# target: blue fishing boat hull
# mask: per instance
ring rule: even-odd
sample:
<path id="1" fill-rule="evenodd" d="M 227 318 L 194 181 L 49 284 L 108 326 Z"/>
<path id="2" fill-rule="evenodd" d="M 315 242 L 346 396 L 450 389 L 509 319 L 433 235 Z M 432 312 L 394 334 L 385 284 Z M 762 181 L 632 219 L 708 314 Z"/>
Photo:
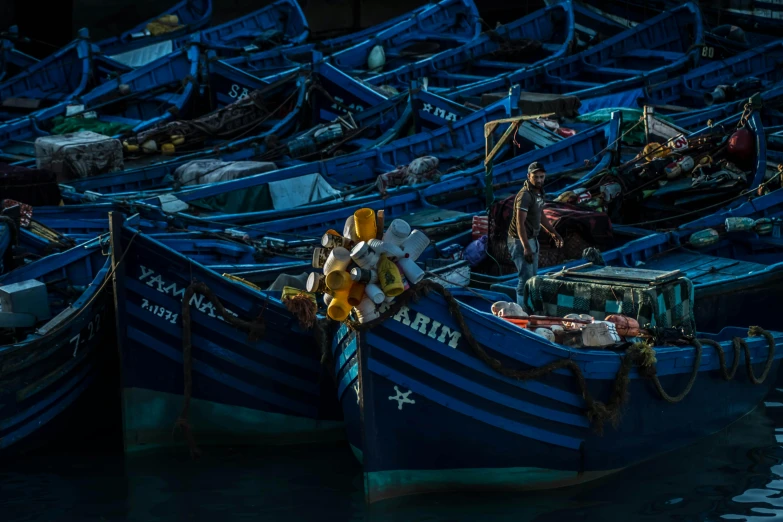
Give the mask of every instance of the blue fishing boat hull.
<path id="1" fill-rule="evenodd" d="M 520 84 L 524 92 L 542 93 L 577 96 L 581 102 L 580 112 L 585 113 L 602 108 L 624 106 L 628 98 L 634 98 L 642 95 L 643 87 L 670 79 L 699 63 L 698 51 L 703 39 L 703 24 L 698 7 L 692 3 L 686 3 L 614 36 L 582 52 L 554 62 L 504 75 L 485 81 L 460 87 L 448 93 L 448 97 L 454 99 L 471 99 L 484 94 L 501 91 L 515 84 Z"/>
<path id="2" fill-rule="evenodd" d="M 180 117 L 187 117 L 199 92 L 200 53 L 196 44 L 192 44 L 189 48 L 180 50 L 120 76 L 113 81 L 105 83 L 80 96 L 72 102 L 85 106 L 82 111 L 96 110 L 99 121 L 107 123 L 119 123 L 129 125 L 133 132 L 138 132 L 157 124 L 169 121 L 174 118 L 175 113 Z M 0 125 L 0 156 L 7 161 L 30 163 L 35 156 L 34 141 L 36 137 L 50 135 L 55 117 L 67 115 L 69 102 L 63 102 L 25 118 L 19 118 Z M 119 85 L 127 85 L 129 94 L 121 94 Z"/>
<path id="3" fill-rule="evenodd" d="M 265 325 L 262 337 L 255 341 L 246 333 L 229 325 L 199 289 L 188 302 L 192 307 L 192 395 L 186 417 L 197 445 L 288 443 L 322 441 L 343 437 L 341 414 L 334 398 L 333 383 L 320 363 L 321 355 L 312 332 L 302 329 L 280 300 L 227 279 L 128 226 L 113 226 L 113 243 L 124 258 L 116 283 L 118 330 L 122 364 L 123 413 L 126 451 L 183 444 L 181 436 L 172 436 L 172 429 L 180 416 L 184 401 L 182 302 L 187 288 L 195 281 L 205 283 L 229 312 L 257 326 L 261 321 Z"/>
<path id="4" fill-rule="evenodd" d="M 120 62 L 135 67 L 149 62 L 163 54 L 173 51 L 172 40 L 179 39 L 208 25 L 211 19 L 212 11 L 212 0 L 182 0 L 159 15 L 146 21 L 123 33 L 97 42 L 98 47 L 103 54 L 107 55 Z M 157 35 L 147 34 L 147 26 L 165 15 L 173 15 L 177 16 L 179 28 Z"/>
<path id="5" fill-rule="evenodd" d="M 251 52 L 278 45 L 290 46 L 303 43 L 309 35 L 310 30 L 305 16 L 296 0 L 278 0 L 248 14 L 217 26 L 206 28 L 199 32 L 204 46 L 215 51 L 222 56 L 230 57 L 246 52 Z M 174 42 L 175 48 L 186 43 L 186 38 L 180 38 Z"/>
<path id="6" fill-rule="evenodd" d="M 397 88 L 407 88 L 411 81 L 427 78 L 429 89 L 448 89 L 480 82 L 501 75 L 551 62 L 566 56 L 574 46 L 574 16 L 570 0 L 537 11 L 487 32 L 456 48 L 444 51 L 410 64 L 368 78 L 367 82 L 376 85 L 391 85 Z M 539 49 L 523 51 L 524 46 L 532 41 L 540 43 Z M 519 48 L 515 54 L 507 49 Z"/>
<path id="7" fill-rule="evenodd" d="M 18 40 L 18 26 L 12 26 L 0 41 L 0 81 L 12 77 L 38 62 L 39 60 L 16 49 L 14 43 Z"/>
<path id="8" fill-rule="evenodd" d="M 0 121 L 8 121 L 38 114 L 50 107 L 71 100 L 118 75 L 130 71 L 129 67 L 102 56 L 97 47 L 89 42 L 89 35 L 85 28 L 79 31 L 78 38 L 43 60 L 30 64 L 14 76 L 6 78 L 0 85 Z"/>
<path id="9" fill-rule="evenodd" d="M 753 409 L 773 385 L 778 368 L 783 334 L 774 334 L 774 359 L 767 378 L 759 386 L 749 382 L 742 359 L 736 377 L 727 383 L 721 376 L 715 349 L 705 346 L 695 384 L 683 402 L 668 404 L 635 370 L 631 370 L 627 401 L 616 428 L 607 423 L 600 435 L 587 420 L 585 402 L 570 371 L 560 370 L 527 382 L 502 377 L 474 355 L 464 332 L 447 307 L 446 301 L 434 292 L 399 310 L 395 316 L 356 335 L 359 405 L 352 389 L 344 394 L 343 405 L 352 404 L 360 423 L 366 499 L 371 502 L 399 496 L 443 490 L 530 489 L 559 487 L 595 479 L 688 444 L 724 428 Z M 488 301 L 462 296 L 472 306 L 459 306 L 470 332 L 484 351 L 507 367 L 521 369 L 539 368 L 561 358 L 570 358 L 580 367 L 592 396 L 603 401 L 611 394 L 622 355 L 609 351 L 567 349 L 490 315 Z M 694 359 L 693 347 L 657 349 L 657 371 L 662 387 L 671 394 L 680 393 L 690 377 Z M 729 366 L 733 363 L 732 337 L 746 338 L 747 331 L 729 327 L 718 335 L 703 334 L 721 343 Z M 764 337 L 746 339 L 757 376 L 770 350 Z M 334 356 L 341 358 L 344 349 L 338 347 Z M 355 417 L 346 410 L 346 422 Z"/>
<path id="10" fill-rule="evenodd" d="M 0 439 L 0 453 L 6 458 L 75 434 L 87 435 L 102 421 L 101 416 L 92 412 L 91 425 L 67 425 L 64 420 L 79 413 L 80 405 L 93 384 L 107 368 L 106 364 L 112 353 L 115 335 L 112 304 L 106 279 L 110 268 L 109 258 L 103 255 L 103 246 L 94 243 L 54 255 L 13 271 L 0 279 L 2 285 L 34 279 L 48 284 L 50 293 L 56 287 L 66 288 L 62 281 L 83 289 L 82 293 L 69 298 L 71 304 L 54 302 L 50 296 L 53 318 L 17 343 L 0 347 Z"/>

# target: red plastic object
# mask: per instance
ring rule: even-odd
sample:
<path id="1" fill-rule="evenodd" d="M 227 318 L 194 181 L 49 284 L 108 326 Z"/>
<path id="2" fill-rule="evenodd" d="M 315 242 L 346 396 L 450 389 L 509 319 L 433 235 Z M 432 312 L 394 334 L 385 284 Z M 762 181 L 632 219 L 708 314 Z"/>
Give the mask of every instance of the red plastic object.
<path id="1" fill-rule="evenodd" d="M 473 216 L 472 221 L 472 240 L 476 240 L 485 235 L 489 235 L 489 229 L 488 216 Z"/>

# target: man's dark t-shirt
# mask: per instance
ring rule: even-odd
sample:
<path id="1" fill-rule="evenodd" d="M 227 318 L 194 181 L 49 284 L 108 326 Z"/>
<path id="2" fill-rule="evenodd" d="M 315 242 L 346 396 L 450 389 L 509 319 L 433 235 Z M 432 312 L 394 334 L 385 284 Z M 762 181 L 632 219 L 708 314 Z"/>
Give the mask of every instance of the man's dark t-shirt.
<path id="1" fill-rule="evenodd" d="M 509 237 L 514 238 L 518 238 L 518 230 L 517 215 L 518 211 L 526 211 L 527 215 L 525 221 L 525 226 L 528 238 L 537 238 L 541 227 L 541 219 L 543 207 L 545 202 L 543 190 L 539 190 L 526 181 L 524 185 L 517 194 L 514 201 L 514 206 L 508 233 Z"/>

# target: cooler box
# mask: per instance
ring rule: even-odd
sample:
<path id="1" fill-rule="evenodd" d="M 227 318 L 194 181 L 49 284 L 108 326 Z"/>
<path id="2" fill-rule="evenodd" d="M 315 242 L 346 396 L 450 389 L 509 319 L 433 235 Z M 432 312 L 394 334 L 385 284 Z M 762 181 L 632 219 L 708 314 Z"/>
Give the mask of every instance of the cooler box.
<path id="1" fill-rule="evenodd" d="M 695 322 L 693 310 L 694 294 L 693 283 L 678 270 L 668 272 L 619 267 L 607 267 L 588 264 L 551 274 L 533 277 L 525 284 L 524 303 L 527 310 L 533 314 L 560 317 L 573 313 L 590 315 L 596 320 L 604 320 L 608 315 L 619 314 L 635 318 L 642 327 L 681 327 L 688 333 L 695 333 Z"/>

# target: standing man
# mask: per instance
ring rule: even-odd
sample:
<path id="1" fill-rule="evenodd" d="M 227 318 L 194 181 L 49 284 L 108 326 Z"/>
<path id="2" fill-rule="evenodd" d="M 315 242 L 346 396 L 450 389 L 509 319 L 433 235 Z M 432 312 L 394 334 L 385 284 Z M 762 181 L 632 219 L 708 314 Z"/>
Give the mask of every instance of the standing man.
<path id="1" fill-rule="evenodd" d="M 540 247 L 538 239 L 538 235 L 542 226 L 553 238 L 558 249 L 563 246 L 563 240 L 543 213 L 544 199 L 544 193 L 543 189 L 546 173 L 542 165 L 538 162 L 532 162 L 528 168 L 528 179 L 515 197 L 511 220 L 508 233 L 507 244 L 510 253 L 518 272 L 517 303 L 522 306 L 524 287 L 527 280 L 537 274 Z"/>

